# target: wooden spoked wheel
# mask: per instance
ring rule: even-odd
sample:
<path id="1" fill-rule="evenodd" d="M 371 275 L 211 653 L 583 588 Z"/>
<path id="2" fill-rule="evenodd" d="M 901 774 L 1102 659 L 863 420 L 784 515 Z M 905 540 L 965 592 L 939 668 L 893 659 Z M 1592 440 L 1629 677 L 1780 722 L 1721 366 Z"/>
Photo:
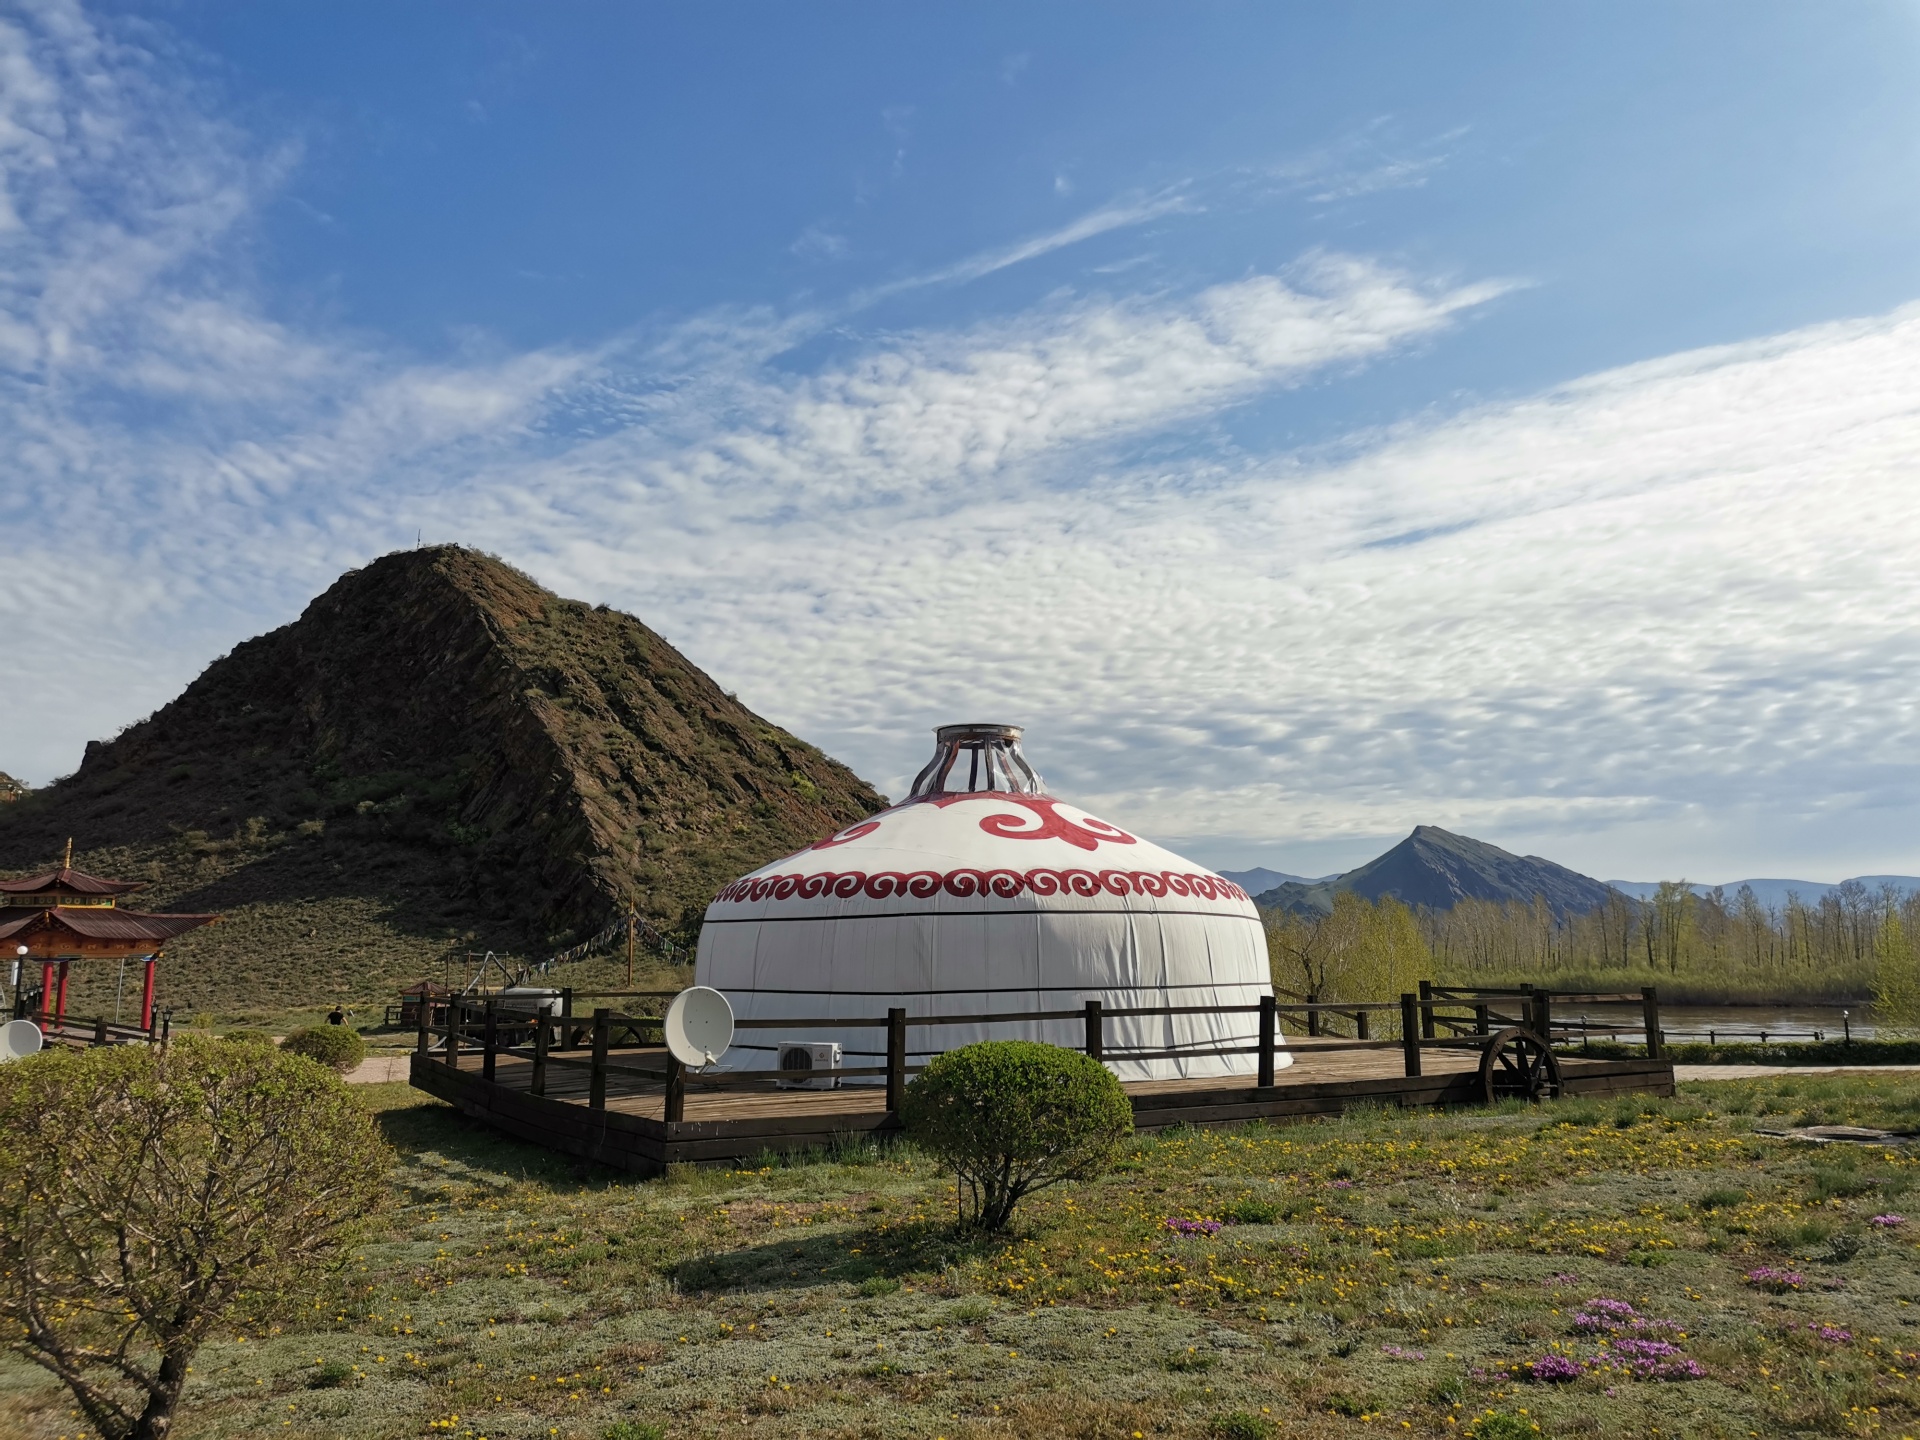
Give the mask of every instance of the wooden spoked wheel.
<path id="1" fill-rule="evenodd" d="M 1483 1051 L 1479 1072 L 1485 1101 L 1489 1103 L 1508 1098 L 1518 1098 L 1533 1102 L 1560 1097 L 1562 1090 L 1562 1078 L 1559 1064 L 1550 1047 L 1531 1031 L 1517 1026 L 1500 1031 L 1489 1038 Z"/>

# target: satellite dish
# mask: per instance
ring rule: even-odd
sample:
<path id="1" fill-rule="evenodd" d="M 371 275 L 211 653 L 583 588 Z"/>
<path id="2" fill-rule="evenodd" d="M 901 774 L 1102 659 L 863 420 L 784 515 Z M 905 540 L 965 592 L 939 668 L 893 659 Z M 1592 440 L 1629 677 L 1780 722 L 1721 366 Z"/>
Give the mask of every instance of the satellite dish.
<path id="1" fill-rule="evenodd" d="M 664 1020 L 666 1046 L 674 1057 L 690 1068 L 703 1068 L 716 1062 L 730 1046 L 734 1032 L 734 1018 L 730 1004 L 720 991 L 705 986 L 695 986 L 682 991 L 670 1004 Z"/>
<path id="2" fill-rule="evenodd" d="M 44 1043 L 43 1032 L 34 1022 L 24 1019 L 17 1019 L 0 1026 L 0 1063 L 30 1056 L 42 1050 Z"/>

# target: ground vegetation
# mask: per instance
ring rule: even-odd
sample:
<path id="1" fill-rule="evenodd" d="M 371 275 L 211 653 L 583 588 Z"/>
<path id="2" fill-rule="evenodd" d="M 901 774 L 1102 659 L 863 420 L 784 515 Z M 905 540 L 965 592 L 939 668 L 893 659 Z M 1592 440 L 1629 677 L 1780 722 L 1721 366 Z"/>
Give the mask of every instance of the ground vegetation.
<path id="1" fill-rule="evenodd" d="M 178 1434 L 186 1440 L 430 1437 L 579 1440 L 624 1436 L 993 1440 L 1037 1435 L 1166 1440 L 1267 1434 L 1309 1440 L 1365 1434 L 1588 1437 L 1901 1436 L 1920 1425 L 1920 1298 L 1912 1156 L 1904 1146 L 1808 1146 L 1758 1132 L 1823 1121 L 1912 1130 L 1920 1121 L 1920 1084 L 1903 1076 L 1806 1076 L 1685 1088 L 1676 1100 L 1570 1101 L 1443 1114 L 1367 1111 L 1312 1124 L 1137 1136 L 1108 1177 L 1030 1197 L 1006 1236 L 955 1235 L 953 1174 L 918 1149 L 863 1146 L 634 1182 L 511 1142 L 402 1087 L 374 1087 L 367 1098 L 403 1155 L 392 1181 L 399 1205 L 349 1273 L 310 1296 L 302 1318 L 226 1327 L 197 1360 Z M 35 1371 L 0 1366 L 0 1429 L 37 1440 L 75 1433 L 67 1408 Z"/>

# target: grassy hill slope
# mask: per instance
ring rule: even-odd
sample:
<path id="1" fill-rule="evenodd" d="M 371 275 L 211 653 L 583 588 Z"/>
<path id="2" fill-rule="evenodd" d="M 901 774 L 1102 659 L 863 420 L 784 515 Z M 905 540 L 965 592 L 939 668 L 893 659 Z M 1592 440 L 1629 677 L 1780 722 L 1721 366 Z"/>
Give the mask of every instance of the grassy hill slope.
<path id="1" fill-rule="evenodd" d="M 688 934 L 720 884 L 884 805 L 884 799 L 833 759 L 747 710 L 636 618 L 558 597 L 500 561 L 455 546 L 394 553 L 339 579 L 292 624 L 245 643 L 210 666 L 178 699 L 110 741 L 90 743 L 77 773 L 0 809 L 0 870 L 17 874 L 54 862 L 69 835 L 80 867 L 153 882 L 143 904 L 226 913 L 225 922 L 175 942 L 165 966 L 165 999 L 180 1005 L 268 1011 L 376 992 L 393 979 L 426 973 L 450 947 L 541 954 L 588 935 L 630 902 L 662 927 Z"/>

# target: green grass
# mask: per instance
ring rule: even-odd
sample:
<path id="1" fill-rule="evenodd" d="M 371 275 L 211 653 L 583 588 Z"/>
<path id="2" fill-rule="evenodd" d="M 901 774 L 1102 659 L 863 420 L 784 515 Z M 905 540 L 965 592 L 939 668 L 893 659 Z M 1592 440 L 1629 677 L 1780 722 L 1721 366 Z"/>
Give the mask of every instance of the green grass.
<path id="1" fill-rule="evenodd" d="M 292 1315 L 243 1317 L 198 1357 L 179 1440 L 250 1436 L 593 1440 L 603 1437 L 1002 1437 L 1427 1436 L 1913 1435 L 1920 1427 L 1920 1227 L 1869 1223 L 1909 1204 L 1920 1158 L 1902 1149 L 1810 1147 L 1756 1133 L 1756 1123 L 1816 1106 L 1829 1119 L 1875 1125 L 1920 1113 L 1920 1083 L 1903 1076 L 1843 1076 L 1689 1085 L 1679 1097 L 1430 1114 L 1378 1111 L 1292 1127 L 1168 1133 L 1140 1140 L 1116 1176 L 1030 1201 L 1011 1238 L 957 1240 L 951 1232 L 952 1180 L 911 1149 L 865 1148 L 636 1182 L 506 1140 L 397 1085 L 366 1092 L 398 1150 L 397 1207 L 348 1272 Z M 1512 1379 L 1515 1368 L 1557 1351 L 1586 1361 L 1601 1350 L 1571 1319 L 1593 1297 L 1618 1298 L 1663 1321 L 1707 1378 L 1673 1384 L 1599 1372 L 1560 1386 Z M 38 1371 L 0 1362 L 0 1433 L 42 1440 L 76 1433 L 70 1407 Z M 1794 1271 L 1801 1283 L 1776 1295 L 1742 1278 L 1761 1265 Z M 1229 1220 L 1213 1239 L 1173 1235 L 1170 1215 Z M 1835 1342 L 1808 1326 L 1852 1332 Z"/>

